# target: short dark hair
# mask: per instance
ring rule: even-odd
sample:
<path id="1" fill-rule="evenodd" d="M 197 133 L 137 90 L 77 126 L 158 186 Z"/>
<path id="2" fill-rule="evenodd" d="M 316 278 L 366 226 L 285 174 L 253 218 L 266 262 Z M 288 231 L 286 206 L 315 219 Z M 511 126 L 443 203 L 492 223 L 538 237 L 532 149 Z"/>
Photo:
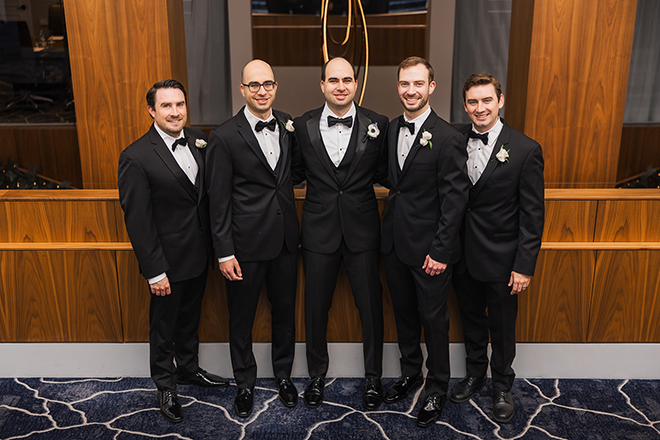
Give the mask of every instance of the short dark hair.
<path id="1" fill-rule="evenodd" d="M 156 94 L 159 89 L 168 88 L 173 88 L 178 89 L 182 91 L 184 95 L 184 99 L 187 103 L 187 95 L 184 87 L 179 81 L 172 79 L 165 80 L 159 81 L 152 86 L 147 93 L 146 97 L 147 105 L 151 108 L 155 108 L 155 98 Z"/>
<path id="2" fill-rule="evenodd" d="M 484 71 L 485 72 L 481 72 L 475 73 L 469 76 L 464 84 L 462 94 L 464 102 L 466 98 L 466 92 L 470 89 L 475 86 L 491 84 L 494 86 L 496 93 L 498 101 L 502 95 L 502 88 L 500 83 L 498 79 L 494 76 Z"/>
<path id="3" fill-rule="evenodd" d="M 321 81 L 325 81 L 325 76 L 326 68 L 328 63 L 333 60 L 342 57 L 338 57 L 329 60 L 324 63 L 322 67 L 321 76 Z M 343 58 L 341 58 L 348 62 L 351 66 L 353 71 L 353 80 L 356 80 L 356 76 L 355 66 L 354 66 L 349 62 Z"/>
<path id="4" fill-rule="evenodd" d="M 405 59 L 399 64 L 397 72 L 397 80 L 401 70 L 415 66 L 420 64 L 424 65 L 427 69 L 429 73 L 429 83 L 434 80 L 434 70 L 430 63 L 425 59 L 421 57 L 416 56 L 412 56 Z"/>

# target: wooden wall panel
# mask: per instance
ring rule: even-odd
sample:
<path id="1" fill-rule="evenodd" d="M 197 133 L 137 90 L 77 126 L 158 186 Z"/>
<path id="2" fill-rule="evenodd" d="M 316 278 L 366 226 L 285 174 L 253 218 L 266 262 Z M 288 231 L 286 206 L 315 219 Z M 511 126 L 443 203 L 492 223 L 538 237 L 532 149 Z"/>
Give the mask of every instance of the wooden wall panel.
<path id="1" fill-rule="evenodd" d="M 592 310 L 590 316 L 590 328 L 587 342 L 660 342 L 660 251 L 600 251 L 597 258 Z"/>
<path id="2" fill-rule="evenodd" d="M 660 200 L 624 200 L 604 200 L 598 202 L 598 213 L 594 241 L 607 242 L 631 242 L 660 241 L 660 227 L 658 223 L 660 216 Z M 620 191 L 628 191 L 624 189 Z"/>
<path id="3" fill-rule="evenodd" d="M 541 251 L 537 264 L 536 271 L 529 288 L 525 293 L 520 295 L 517 329 L 517 342 L 585 342 L 589 325 L 590 294 L 592 290 L 594 266 L 596 259 L 596 251 Z"/>
<path id="4" fill-rule="evenodd" d="M 205 342 L 229 342 L 229 316 L 225 285 L 225 280 L 216 263 L 215 269 L 209 271 L 205 293 L 203 300 L 200 326 L 199 333 L 200 341 Z"/>
<path id="5" fill-rule="evenodd" d="M 15 276 L 10 275 L 15 266 L 14 263 L 14 252 L 4 252 L 0 251 L 0 286 L 0 342 L 16 341 L 15 326 L 14 321 L 16 318 L 14 311 L 14 301 L 16 297 L 15 282 Z"/>
<path id="6" fill-rule="evenodd" d="M 527 97 L 523 108 L 517 104 L 507 109 L 507 117 L 525 130 L 525 134 L 538 141 L 544 149 L 546 187 L 613 187 L 616 180 L 620 142 L 637 0 L 606 0 L 584 1 L 562 0 L 514 0 L 512 7 L 512 36 L 532 39 L 527 53 L 527 47 L 510 46 L 508 70 L 513 74 L 528 71 L 527 82 L 507 82 L 507 88 L 513 97 Z M 530 35 L 515 35 L 529 28 L 529 24 L 518 21 L 529 14 L 518 13 L 520 8 L 534 11 Z M 514 90 L 522 86 L 526 90 Z"/>
<path id="7" fill-rule="evenodd" d="M 660 167 L 660 125 L 623 125 L 617 173 L 617 182 L 645 172 L 649 166 L 655 168 Z"/>
<path id="8" fill-rule="evenodd" d="M 139 267 L 133 251 L 116 251 L 117 267 L 118 290 L 122 313 L 122 326 L 124 338 L 124 342 L 144 342 L 148 341 L 149 326 L 149 309 L 150 293 L 146 279 L 140 274 Z"/>
<path id="9" fill-rule="evenodd" d="M 598 205 L 597 201 L 590 200 L 574 201 L 566 201 L 546 200 L 545 205 L 545 220 L 543 236 L 543 241 L 550 242 L 581 242 L 593 240 L 596 220 L 596 210 Z"/>
<path id="10" fill-rule="evenodd" d="M 110 2 L 100 2 L 96 0 L 64 0 L 64 10 L 66 15 L 73 88 L 75 98 L 80 155 L 84 188 L 117 188 L 117 165 L 120 151 L 148 130 L 151 120 L 146 109 L 145 96 L 148 89 L 157 81 L 174 77 L 187 86 L 187 78 L 182 76 L 185 70 L 177 65 L 186 66 L 185 49 L 181 47 L 185 38 L 180 18 L 169 16 L 175 11 L 182 11 L 182 0 L 118 0 Z"/>

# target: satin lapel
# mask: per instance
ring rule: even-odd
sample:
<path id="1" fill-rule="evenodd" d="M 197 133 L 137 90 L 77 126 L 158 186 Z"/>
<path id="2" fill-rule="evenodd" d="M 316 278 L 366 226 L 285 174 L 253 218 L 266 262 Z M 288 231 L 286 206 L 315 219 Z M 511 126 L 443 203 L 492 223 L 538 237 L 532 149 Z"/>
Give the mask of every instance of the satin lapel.
<path id="1" fill-rule="evenodd" d="M 279 160 L 282 165 L 282 171 L 284 171 L 284 166 L 286 163 L 287 158 L 290 153 L 289 148 L 289 138 L 292 134 L 286 131 L 285 124 L 286 124 L 285 115 L 278 112 L 274 110 L 273 113 L 277 121 L 279 128 L 279 134 L 280 156 Z M 278 183 L 281 182 L 285 172 L 279 172 L 277 175 L 277 179 Z"/>
<path id="2" fill-rule="evenodd" d="M 356 116 L 356 124 L 353 129 L 358 130 L 356 142 L 356 152 L 347 174 L 345 179 L 348 180 L 355 169 L 366 149 L 367 143 L 369 140 L 367 136 L 367 131 L 370 121 L 357 107 Z"/>
<path id="3" fill-rule="evenodd" d="M 420 143 L 421 136 L 424 131 L 432 131 L 437 119 L 436 115 L 432 110 L 428 117 L 418 132 L 414 143 L 404 163 L 404 166 L 401 173 L 401 179 L 410 167 L 410 165 L 413 161 L 416 155 L 422 147 Z M 428 144 L 423 148 L 429 148 Z M 433 139 L 430 140 L 433 142 Z"/>
<path id="4" fill-rule="evenodd" d="M 236 120 L 238 128 L 240 134 L 247 144 L 253 151 L 260 161 L 268 170 L 272 172 L 272 169 L 269 164 L 261 149 L 255 136 L 242 110 L 240 110 L 236 116 Z"/>
<path id="5" fill-rule="evenodd" d="M 204 181 L 205 171 L 204 162 L 201 153 L 196 145 L 197 138 L 190 133 L 186 131 L 189 138 L 188 146 L 198 166 L 198 171 L 195 184 L 197 188 L 197 198 L 199 202 L 202 197 L 204 186 Z"/>
<path id="6" fill-rule="evenodd" d="M 395 188 L 398 184 L 399 176 L 399 166 L 397 154 L 398 141 L 399 129 L 398 123 L 392 122 L 389 125 L 389 131 L 387 140 L 388 144 L 388 157 L 389 177 L 393 179 L 393 181 Z"/>
<path id="7" fill-rule="evenodd" d="M 163 161 L 170 171 L 193 199 L 197 200 L 197 195 L 194 190 L 193 185 L 187 176 L 176 161 L 173 156 L 168 150 L 167 147 L 160 136 L 152 126 L 150 133 L 150 140 L 155 151 Z"/>
<path id="8" fill-rule="evenodd" d="M 477 195 L 486 184 L 492 174 L 498 166 L 506 166 L 506 162 L 502 163 L 497 160 L 496 156 L 501 146 L 502 146 L 506 149 L 509 142 L 510 132 L 508 126 L 505 124 L 502 128 L 500 135 L 495 144 L 487 165 L 479 179 L 474 187 L 474 191 L 473 196 Z"/>
<path id="9" fill-rule="evenodd" d="M 321 110 L 319 113 L 311 118 L 306 122 L 306 126 L 311 144 L 323 166 L 336 182 L 339 184 L 334 167 L 327 153 L 321 137 L 319 125 Z"/>

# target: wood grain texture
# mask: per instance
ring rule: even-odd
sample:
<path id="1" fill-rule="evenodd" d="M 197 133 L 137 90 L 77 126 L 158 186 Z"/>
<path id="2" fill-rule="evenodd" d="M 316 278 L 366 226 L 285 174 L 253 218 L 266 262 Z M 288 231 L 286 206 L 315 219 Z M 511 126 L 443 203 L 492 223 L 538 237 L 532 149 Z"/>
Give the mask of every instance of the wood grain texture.
<path id="1" fill-rule="evenodd" d="M 14 321 L 16 318 L 14 311 L 14 301 L 16 297 L 16 286 L 14 281 L 15 277 L 6 275 L 11 273 L 9 272 L 14 269 L 14 259 L 15 253 L 11 252 L 0 252 L 0 274 L 4 274 L 0 278 L 0 342 L 5 342 L 16 341 L 15 326 Z"/>
<path id="2" fill-rule="evenodd" d="M 588 338 L 587 342 L 660 342 L 660 251 L 601 251 L 597 260 Z"/>
<path id="3" fill-rule="evenodd" d="M 593 240 L 596 218 L 597 201 L 545 201 L 545 220 L 543 236 L 543 242 L 584 242 Z"/>
<path id="4" fill-rule="evenodd" d="M 637 0 L 601 0 L 589 1 L 557 0 L 535 0 L 532 6 L 526 1 L 513 2 L 512 18 L 518 16 L 517 7 L 533 7 L 533 19 L 529 60 L 527 68 L 524 54 L 510 53 L 509 67 L 515 66 L 513 73 L 528 70 L 527 82 L 506 84 L 509 92 L 518 87 L 526 87 L 523 91 L 513 92 L 515 97 L 526 96 L 524 116 L 520 116 L 521 109 L 516 105 L 507 110 L 507 117 L 524 127 L 525 134 L 538 141 L 544 149 L 545 163 L 545 182 L 547 188 L 576 187 L 613 187 L 616 180 L 618 161 Z"/>
<path id="5" fill-rule="evenodd" d="M 569 343 L 586 342 L 589 325 L 589 315 L 596 251 L 542 251 L 539 256 L 535 274 L 528 289 L 520 296 L 516 337 L 518 342 L 562 342 Z"/>
<path id="6" fill-rule="evenodd" d="M 525 118 L 528 89 L 529 69 L 532 35 L 534 22 L 533 17 L 535 0 L 512 0 L 509 45 L 509 51 L 506 82 L 507 86 L 504 91 L 506 102 L 506 121 L 512 127 L 525 133 Z"/>
<path id="7" fill-rule="evenodd" d="M 175 76 L 186 70 L 172 70 L 175 65 L 186 66 L 185 49 L 180 48 L 185 40 L 183 26 L 177 25 L 170 28 L 170 24 L 183 20 L 169 15 L 175 10 L 182 11 L 181 0 L 119 0 L 111 2 L 99 2 L 95 0 L 64 0 L 66 15 L 73 88 L 75 100 L 81 164 L 84 188 L 117 188 L 117 165 L 120 151 L 148 130 L 152 120 L 146 110 L 145 94 L 156 81 L 173 77 L 187 86 L 187 78 Z M 148 42 L 148 44 L 135 44 L 135 42 Z"/>
<path id="8" fill-rule="evenodd" d="M 118 286 L 118 290 L 122 313 L 122 326 L 124 338 L 124 342 L 147 342 L 149 330 L 149 311 L 150 293 L 147 281 L 140 273 L 137 259 L 132 251 L 116 251 L 116 261 Z"/>
<path id="9" fill-rule="evenodd" d="M 660 125 L 623 125 L 617 172 L 617 182 L 642 173 L 646 171 L 648 167 L 656 168 L 660 167 Z"/>
<path id="10" fill-rule="evenodd" d="M 660 201 L 613 201 L 605 200 L 598 202 L 598 212 L 594 240 L 604 242 L 660 242 L 660 227 L 658 223 L 660 216 Z"/>

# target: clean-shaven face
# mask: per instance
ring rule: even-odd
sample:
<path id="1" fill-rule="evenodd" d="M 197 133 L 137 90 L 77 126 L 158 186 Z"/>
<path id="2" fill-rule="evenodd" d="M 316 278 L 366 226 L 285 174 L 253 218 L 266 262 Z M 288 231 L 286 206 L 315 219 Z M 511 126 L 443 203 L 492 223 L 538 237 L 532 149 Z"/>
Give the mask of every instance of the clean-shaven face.
<path id="1" fill-rule="evenodd" d="M 147 107 L 150 114 L 154 120 L 154 123 L 165 133 L 173 137 L 178 137 L 185 125 L 187 120 L 187 108 L 184 94 L 180 89 L 174 88 L 161 88 L 156 91 L 155 98 L 155 108 Z"/>
<path id="2" fill-rule="evenodd" d="M 352 65 L 345 60 L 340 58 L 332 59 L 326 66 L 325 75 L 325 80 L 320 83 L 322 91 L 329 108 L 338 116 L 342 116 L 350 109 L 357 90 L 357 83 L 354 77 L 354 71 Z"/>
<path id="3" fill-rule="evenodd" d="M 485 84 L 471 87 L 466 93 L 464 103 L 464 108 L 472 122 L 475 128 L 479 132 L 485 132 L 494 126 L 499 117 L 499 110 L 504 106 L 504 95 L 500 95 L 498 100 L 495 88 L 492 84 Z"/>
<path id="4" fill-rule="evenodd" d="M 419 64 L 400 70 L 397 85 L 399 98 L 405 110 L 407 119 L 413 119 L 425 112 L 429 104 L 429 97 L 433 92 L 436 86 L 435 82 L 429 80 L 429 70 L 422 64 Z"/>

